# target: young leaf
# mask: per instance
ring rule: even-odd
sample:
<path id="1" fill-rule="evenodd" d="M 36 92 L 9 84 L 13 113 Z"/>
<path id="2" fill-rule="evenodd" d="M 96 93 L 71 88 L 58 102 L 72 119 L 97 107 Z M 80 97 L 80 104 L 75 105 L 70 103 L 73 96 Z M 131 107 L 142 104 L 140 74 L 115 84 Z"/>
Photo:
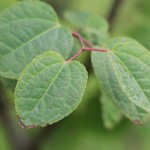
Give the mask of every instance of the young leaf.
<path id="1" fill-rule="evenodd" d="M 18 117 L 19 116 L 21 124 L 25 127 L 44 126 L 48 124 L 51 124 L 60 120 L 71 113 L 77 106 L 81 100 L 83 94 L 86 86 L 87 80 L 87 73 L 83 65 L 82 66 L 79 62 L 73 61 L 67 64 L 64 60 L 60 55 L 54 52 L 49 51 L 42 54 L 36 57 L 32 62 L 28 64 L 24 71 L 22 73 L 17 84 L 15 92 L 15 104 Z"/>
<path id="2" fill-rule="evenodd" d="M 44 52 L 52 49 L 59 53 L 66 59 L 68 58 L 71 52 L 73 44 L 73 40 L 71 35 L 67 29 L 63 27 L 59 24 L 57 16 L 52 8 L 48 5 L 42 2 L 35 2 L 30 1 L 26 2 L 20 2 L 15 5 L 9 9 L 5 10 L 0 16 L 0 72 L 0 76 L 14 79 L 18 79 L 25 66 L 35 57 L 40 54 Z"/>
<path id="3" fill-rule="evenodd" d="M 105 127 L 109 129 L 112 129 L 121 121 L 122 117 L 122 113 L 120 111 L 112 102 L 106 95 L 103 91 L 101 98 L 100 99 L 102 111 L 102 116 L 103 122 Z"/>
<path id="4" fill-rule="evenodd" d="M 96 45 L 102 45 L 107 39 L 109 35 L 108 33 L 108 29 L 109 27 L 107 21 L 101 17 L 92 15 L 84 12 L 76 11 L 70 11 L 66 13 L 65 14 L 66 19 L 78 29 L 84 37 Z"/>
<path id="5" fill-rule="evenodd" d="M 89 40 L 95 44 L 96 45 L 101 45 L 107 40 L 108 36 L 108 23 L 104 19 L 97 16 L 91 16 L 93 17 L 89 17 L 89 20 L 88 18 L 85 28 L 84 26 L 82 33 L 83 31 L 83 33 L 87 38 Z"/>
<path id="6" fill-rule="evenodd" d="M 137 42 L 131 39 L 127 38 L 117 38 L 108 42 L 105 47 L 107 49 L 111 51 L 104 53 L 92 52 L 92 61 L 95 72 L 98 78 L 100 83 L 103 87 L 105 92 L 108 96 L 108 98 L 112 99 L 124 113 L 125 115 L 136 123 L 140 124 L 148 118 L 150 111 L 150 86 L 149 82 L 150 78 L 150 52 L 142 46 Z"/>

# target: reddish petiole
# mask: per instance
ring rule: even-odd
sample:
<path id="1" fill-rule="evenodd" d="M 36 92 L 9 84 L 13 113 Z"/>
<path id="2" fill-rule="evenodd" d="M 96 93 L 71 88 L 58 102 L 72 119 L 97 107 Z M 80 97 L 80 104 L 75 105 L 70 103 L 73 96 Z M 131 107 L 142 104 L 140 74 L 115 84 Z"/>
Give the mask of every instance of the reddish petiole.
<path id="1" fill-rule="evenodd" d="M 82 36 L 75 32 L 72 32 L 72 36 L 78 39 L 79 40 L 82 47 L 81 48 L 76 54 L 66 61 L 66 63 L 68 63 L 72 61 L 73 60 L 83 52 L 86 51 L 91 51 L 104 52 L 108 52 L 108 50 L 96 48 L 93 48 L 93 44 L 82 37 Z M 87 47 L 88 46 L 90 47 Z"/>

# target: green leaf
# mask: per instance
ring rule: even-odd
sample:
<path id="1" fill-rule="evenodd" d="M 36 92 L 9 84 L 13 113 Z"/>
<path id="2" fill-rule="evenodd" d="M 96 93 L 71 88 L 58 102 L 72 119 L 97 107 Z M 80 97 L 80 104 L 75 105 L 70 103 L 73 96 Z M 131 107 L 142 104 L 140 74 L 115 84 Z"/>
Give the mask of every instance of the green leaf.
<path id="1" fill-rule="evenodd" d="M 121 121 L 122 117 L 122 113 L 120 111 L 112 102 L 106 95 L 103 91 L 101 98 L 100 99 L 102 111 L 102 116 L 103 122 L 105 127 L 109 129 L 112 129 Z"/>
<path id="2" fill-rule="evenodd" d="M 66 59 L 68 59 L 72 49 L 73 44 L 73 40 L 71 35 L 68 30 L 60 25 L 57 16 L 52 8 L 48 5 L 42 2 L 33 2 L 30 1 L 26 2 L 20 2 L 15 5 L 9 9 L 5 10 L 0 16 L 0 65 L 0 76 L 14 79 L 18 79 L 25 66 L 35 57 L 40 54 L 46 51 L 50 50 L 54 50 L 62 55 Z"/>
<path id="3" fill-rule="evenodd" d="M 127 38 L 115 38 L 117 39 L 110 40 L 105 46 L 106 49 L 110 50 L 110 51 L 106 53 L 102 53 L 94 52 L 92 54 L 92 61 L 95 72 L 107 96 L 115 102 L 118 107 L 123 111 L 126 116 L 135 122 L 135 123 L 140 124 L 144 121 L 149 117 L 150 109 L 150 73 L 150 52 L 142 46 L 137 42 L 131 39 Z"/>
<path id="4" fill-rule="evenodd" d="M 17 84 L 15 92 L 15 104 L 17 113 L 20 118 L 20 121 L 23 125 L 25 127 L 44 126 L 48 124 L 51 124 L 60 120 L 71 113 L 77 106 L 81 100 L 83 94 L 86 86 L 87 80 L 87 73 L 84 66 L 79 63 L 80 62 L 75 61 L 69 62 L 71 63 L 66 63 L 62 57 L 58 53 L 48 51 L 36 57 L 25 69 L 22 73 Z"/>

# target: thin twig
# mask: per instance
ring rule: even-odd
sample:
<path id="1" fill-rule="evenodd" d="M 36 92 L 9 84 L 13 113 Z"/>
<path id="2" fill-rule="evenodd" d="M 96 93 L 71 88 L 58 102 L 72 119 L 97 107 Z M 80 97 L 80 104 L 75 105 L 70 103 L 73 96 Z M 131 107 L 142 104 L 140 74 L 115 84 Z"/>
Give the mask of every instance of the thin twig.
<path id="1" fill-rule="evenodd" d="M 98 48 L 93 48 L 93 44 L 90 42 L 84 39 L 82 36 L 75 32 L 72 33 L 73 37 L 77 38 L 80 42 L 82 47 L 81 48 L 78 52 L 65 62 L 65 63 L 69 63 L 70 62 L 80 55 L 82 52 L 87 51 L 91 51 L 104 52 L 108 52 L 109 50 Z M 85 46 L 87 45 L 91 47 L 89 47 Z"/>
<path id="2" fill-rule="evenodd" d="M 78 52 L 65 62 L 66 63 L 68 63 L 72 61 L 73 60 L 83 52 L 84 48 L 83 46 Z"/>
<path id="3" fill-rule="evenodd" d="M 86 44 L 91 47 L 93 47 L 93 44 L 87 40 L 82 37 L 81 35 L 76 32 L 72 32 L 73 37 L 74 37 L 78 39 L 79 39 L 79 40 L 81 44 L 81 46 L 84 46 Z"/>
<path id="4" fill-rule="evenodd" d="M 119 9 L 123 1 L 124 0 L 114 0 L 114 4 L 113 2 L 112 7 L 108 15 L 108 19 L 107 19 L 109 23 L 110 27 L 110 31 L 111 31 L 113 27 L 113 23 L 116 17 L 118 9 Z"/>

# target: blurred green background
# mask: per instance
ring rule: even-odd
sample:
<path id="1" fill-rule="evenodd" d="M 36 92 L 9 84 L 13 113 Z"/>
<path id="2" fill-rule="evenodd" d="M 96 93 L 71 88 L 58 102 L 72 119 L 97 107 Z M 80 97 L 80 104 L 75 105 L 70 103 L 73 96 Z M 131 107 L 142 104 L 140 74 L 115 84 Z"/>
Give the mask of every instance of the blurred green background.
<path id="1" fill-rule="evenodd" d="M 101 106 L 99 102 L 99 88 L 96 80 L 92 72 L 91 72 L 89 76 L 88 85 L 82 102 L 77 109 L 71 115 L 59 122 L 51 126 L 44 128 L 39 128 L 27 130 L 21 128 L 16 117 L 15 108 L 13 100 L 13 95 L 11 90 L 6 90 L 0 91 L 1 94 L 6 93 L 7 97 L 5 97 L 5 108 L 0 107 L 0 150 L 69 150 L 149 150 L 150 144 L 150 123 L 140 126 L 135 125 L 127 119 L 123 118 L 121 122 L 113 129 L 109 130 L 104 127 L 102 120 L 102 113 Z M 128 36 L 133 38 L 137 40 L 147 48 L 150 49 L 150 0 L 122 0 L 118 1 L 118 6 L 113 11 L 114 5 L 117 0 L 49 0 L 43 0 L 52 5 L 61 18 L 61 19 L 64 24 L 68 24 L 63 15 L 66 11 L 78 10 L 79 11 L 87 12 L 91 14 L 102 16 L 109 20 L 111 28 L 111 36 Z M 17 2 L 17 0 L 0 0 L 0 12 Z"/>

